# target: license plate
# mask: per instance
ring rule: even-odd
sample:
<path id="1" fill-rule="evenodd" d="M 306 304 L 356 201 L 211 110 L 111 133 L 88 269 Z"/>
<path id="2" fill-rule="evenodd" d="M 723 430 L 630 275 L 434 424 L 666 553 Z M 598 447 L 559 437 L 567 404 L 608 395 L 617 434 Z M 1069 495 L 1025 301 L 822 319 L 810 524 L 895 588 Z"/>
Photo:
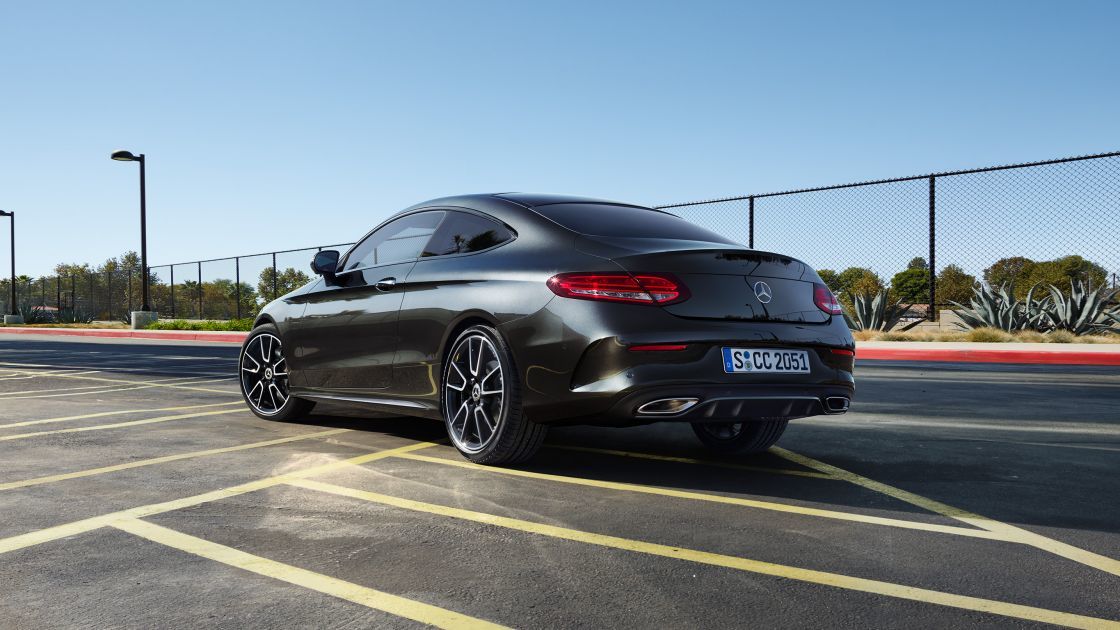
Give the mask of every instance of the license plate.
<path id="1" fill-rule="evenodd" d="M 762 349 L 748 349 L 724 347 L 722 351 L 724 368 L 725 373 L 757 372 L 762 373 L 810 373 L 810 368 L 808 352 L 800 350 Z"/>

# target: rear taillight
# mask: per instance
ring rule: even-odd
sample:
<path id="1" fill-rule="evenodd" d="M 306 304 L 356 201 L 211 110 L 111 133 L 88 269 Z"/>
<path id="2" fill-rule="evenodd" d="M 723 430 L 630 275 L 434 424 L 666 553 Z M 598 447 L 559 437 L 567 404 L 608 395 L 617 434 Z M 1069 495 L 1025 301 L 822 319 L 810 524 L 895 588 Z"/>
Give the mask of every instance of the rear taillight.
<path id="1" fill-rule="evenodd" d="M 644 304 L 668 304 L 684 301 L 689 295 L 685 285 L 669 274 L 583 273 L 563 273 L 552 277 L 547 282 L 549 288 L 557 295 L 570 298 Z"/>
<path id="2" fill-rule="evenodd" d="M 819 309 L 826 313 L 833 315 L 838 315 L 842 314 L 842 306 L 827 286 L 820 283 L 814 283 L 814 302 Z"/>

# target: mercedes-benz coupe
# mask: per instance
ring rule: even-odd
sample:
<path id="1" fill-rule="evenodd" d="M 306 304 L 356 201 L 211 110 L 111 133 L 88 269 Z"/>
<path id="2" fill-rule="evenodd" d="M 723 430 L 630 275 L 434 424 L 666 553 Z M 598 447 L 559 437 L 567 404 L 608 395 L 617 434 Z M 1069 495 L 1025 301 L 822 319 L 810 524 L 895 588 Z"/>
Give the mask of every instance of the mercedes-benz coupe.
<path id="1" fill-rule="evenodd" d="M 627 426 L 659 422 L 688 422 L 704 445 L 725 452 L 759 452 L 775 443 L 791 419 L 846 412 L 854 393 L 854 343 L 837 300 L 808 264 L 783 254 L 753 250 L 667 212 L 630 204 L 576 197 L 530 194 L 489 194 L 438 199 L 413 206 L 385 220 L 346 252 L 320 251 L 311 262 L 318 279 L 268 304 L 241 349 L 240 384 L 249 408 L 261 418 L 288 420 L 307 414 L 318 400 L 367 405 L 371 410 L 442 420 L 455 447 L 471 461 L 492 464 L 523 462 L 537 451 L 549 426 L 564 424 Z"/>

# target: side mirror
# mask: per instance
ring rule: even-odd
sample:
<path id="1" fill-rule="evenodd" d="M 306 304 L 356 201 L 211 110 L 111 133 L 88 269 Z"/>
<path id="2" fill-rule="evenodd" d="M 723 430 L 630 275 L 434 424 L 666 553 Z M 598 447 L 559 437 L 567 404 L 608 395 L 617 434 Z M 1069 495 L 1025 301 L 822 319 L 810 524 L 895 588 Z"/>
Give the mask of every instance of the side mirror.
<path id="1" fill-rule="evenodd" d="M 311 270 L 316 274 L 330 277 L 336 274 L 340 255 L 338 251 L 334 250 L 324 250 L 316 253 L 311 262 Z"/>

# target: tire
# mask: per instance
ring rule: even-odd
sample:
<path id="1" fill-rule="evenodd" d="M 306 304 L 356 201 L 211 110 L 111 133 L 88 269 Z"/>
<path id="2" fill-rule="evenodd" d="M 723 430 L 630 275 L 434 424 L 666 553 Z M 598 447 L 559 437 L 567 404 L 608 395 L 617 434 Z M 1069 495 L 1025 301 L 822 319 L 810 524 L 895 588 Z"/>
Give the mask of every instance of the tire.
<path id="1" fill-rule="evenodd" d="M 465 458 L 475 463 L 491 465 L 512 464 L 527 461 L 539 450 L 548 428 L 534 423 L 524 415 L 521 404 L 521 384 L 508 346 L 495 329 L 489 326 L 477 325 L 464 330 L 451 345 L 443 366 L 441 382 L 441 411 L 450 440 Z"/>
<path id="2" fill-rule="evenodd" d="M 764 452 L 778 441 L 788 424 L 789 420 L 770 420 L 768 421 L 749 421 L 737 423 L 692 423 L 692 428 L 698 438 L 705 446 L 714 451 L 725 454 L 738 453 L 748 454 Z"/>
<path id="3" fill-rule="evenodd" d="M 314 406 L 314 402 L 291 396 L 289 392 L 286 358 L 278 329 L 272 323 L 264 323 L 252 330 L 243 345 L 239 357 L 238 374 L 241 393 L 251 411 L 260 418 L 279 421 L 287 421 L 307 415 Z"/>

